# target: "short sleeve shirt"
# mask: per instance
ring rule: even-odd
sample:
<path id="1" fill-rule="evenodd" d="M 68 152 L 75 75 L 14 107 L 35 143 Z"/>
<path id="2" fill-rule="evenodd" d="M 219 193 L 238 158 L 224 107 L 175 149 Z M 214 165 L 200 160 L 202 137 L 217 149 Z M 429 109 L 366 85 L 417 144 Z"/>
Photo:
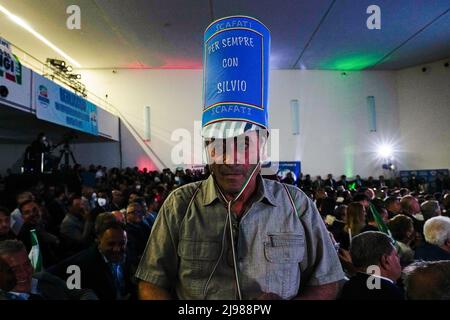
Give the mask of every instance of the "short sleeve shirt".
<path id="1" fill-rule="evenodd" d="M 251 204 L 239 219 L 232 213 L 231 218 L 235 247 L 239 284 L 243 299 L 254 299 L 263 293 L 274 293 L 285 299 L 291 299 L 300 294 L 305 286 L 316 286 L 331 283 L 345 278 L 336 252 L 324 223 L 314 203 L 300 189 L 258 176 L 258 188 Z M 164 203 L 157 218 L 136 274 L 138 278 L 175 293 L 178 299 L 237 299 L 237 284 L 235 276 L 227 209 L 225 204 L 218 194 L 214 179 L 210 176 L 207 180 L 186 185 L 177 189 L 171 193 Z"/>

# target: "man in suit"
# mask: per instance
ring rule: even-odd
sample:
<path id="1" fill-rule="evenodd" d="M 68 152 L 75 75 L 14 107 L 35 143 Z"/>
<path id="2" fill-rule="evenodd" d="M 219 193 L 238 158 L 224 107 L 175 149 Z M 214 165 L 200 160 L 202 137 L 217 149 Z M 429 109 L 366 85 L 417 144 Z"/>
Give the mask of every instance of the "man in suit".
<path id="1" fill-rule="evenodd" d="M 433 261 L 446 260 L 450 260 L 450 218 L 443 216 L 438 216 L 430 219 L 425 222 L 424 229 L 424 235 L 426 242 L 419 246 L 417 248 L 415 252 L 415 260 Z"/>
<path id="2" fill-rule="evenodd" d="M 354 237 L 351 244 L 350 253 L 353 265 L 358 272 L 347 282 L 344 285 L 341 297 L 344 300 L 404 300 L 404 292 L 395 284 L 401 275 L 401 268 L 400 261 L 395 247 L 391 238 L 385 234 L 377 231 L 368 231 L 360 234 Z"/>
<path id="3" fill-rule="evenodd" d="M 34 200 L 28 200 L 20 204 L 19 208 L 24 222 L 17 237 L 17 239 L 23 242 L 23 243 L 29 253 L 32 247 L 30 232 L 35 229 L 42 256 L 44 269 L 52 265 L 58 261 L 58 252 L 60 241 L 58 237 L 48 232 L 44 223 L 43 224 L 41 207 Z"/>
<path id="4" fill-rule="evenodd" d="M 129 270 L 129 265 L 126 258 L 127 235 L 123 225 L 116 221 L 108 220 L 100 225 L 96 225 L 96 244 L 85 250 L 67 259 L 48 270 L 50 272 L 64 279 L 69 276 L 66 272 L 68 267 L 72 265 L 79 266 L 81 273 L 81 288 L 88 288 L 94 290 L 100 300 L 119 300 L 128 299 L 135 296 L 135 287 L 132 282 L 132 275 Z"/>
<path id="5" fill-rule="evenodd" d="M 97 298 L 91 290 L 79 290 L 75 289 L 71 290 L 67 287 L 66 283 L 57 277 L 46 272 L 41 272 L 33 274 L 33 268 L 28 256 L 26 249 L 23 243 L 17 240 L 5 240 L 0 243 L 0 259 L 4 261 L 8 265 L 14 276 L 14 279 L 10 279 L 7 289 L 2 287 L 1 297 L 10 300 L 96 300 Z"/>
<path id="6" fill-rule="evenodd" d="M 328 186 L 334 189 L 336 189 L 336 180 L 334 179 L 332 174 L 329 174 L 328 173 L 327 178 L 324 183 L 325 186 Z"/>

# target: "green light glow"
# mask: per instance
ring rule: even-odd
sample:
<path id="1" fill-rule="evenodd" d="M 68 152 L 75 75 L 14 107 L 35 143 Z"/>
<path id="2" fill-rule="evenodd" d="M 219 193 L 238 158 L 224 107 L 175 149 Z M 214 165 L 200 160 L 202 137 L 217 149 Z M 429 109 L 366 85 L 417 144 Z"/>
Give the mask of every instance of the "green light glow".
<path id="1" fill-rule="evenodd" d="M 321 68 L 331 70 L 354 71 L 358 70 L 362 70 L 367 68 L 373 65 L 382 58 L 382 54 L 354 54 L 350 55 L 342 55 L 328 60 L 321 64 Z"/>

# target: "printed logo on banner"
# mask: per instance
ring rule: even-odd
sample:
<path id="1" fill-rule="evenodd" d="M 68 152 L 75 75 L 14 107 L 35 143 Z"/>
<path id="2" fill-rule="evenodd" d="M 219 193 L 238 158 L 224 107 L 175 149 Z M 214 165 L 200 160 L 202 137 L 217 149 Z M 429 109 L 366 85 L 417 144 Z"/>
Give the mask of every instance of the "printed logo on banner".
<path id="1" fill-rule="evenodd" d="M 22 86 L 22 66 L 17 57 L 11 52 L 9 44 L 6 40 L 0 38 L 0 77 L 3 77 L 8 80 L 18 84 Z"/>
<path id="2" fill-rule="evenodd" d="M 47 108 L 50 102 L 49 98 L 48 97 L 48 90 L 46 86 L 42 85 L 40 85 L 38 89 L 39 89 L 39 92 L 38 99 L 42 107 Z"/>
<path id="3" fill-rule="evenodd" d="M 90 114 L 90 119 L 94 126 L 97 126 L 97 116 L 96 112 L 92 111 Z"/>

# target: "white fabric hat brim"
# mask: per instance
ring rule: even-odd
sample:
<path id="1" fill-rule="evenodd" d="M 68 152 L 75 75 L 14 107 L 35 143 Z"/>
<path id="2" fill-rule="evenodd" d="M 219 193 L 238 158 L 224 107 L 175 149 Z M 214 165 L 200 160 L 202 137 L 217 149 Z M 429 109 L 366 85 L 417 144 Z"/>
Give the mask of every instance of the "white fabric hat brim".
<path id="1" fill-rule="evenodd" d="M 202 137 L 205 139 L 212 139 L 210 138 L 219 139 L 226 139 L 238 136 L 246 132 L 250 131 L 254 131 L 264 129 L 257 125 L 248 122 L 242 121 L 221 121 L 214 123 L 210 124 L 203 128 L 202 129 Z"/>

